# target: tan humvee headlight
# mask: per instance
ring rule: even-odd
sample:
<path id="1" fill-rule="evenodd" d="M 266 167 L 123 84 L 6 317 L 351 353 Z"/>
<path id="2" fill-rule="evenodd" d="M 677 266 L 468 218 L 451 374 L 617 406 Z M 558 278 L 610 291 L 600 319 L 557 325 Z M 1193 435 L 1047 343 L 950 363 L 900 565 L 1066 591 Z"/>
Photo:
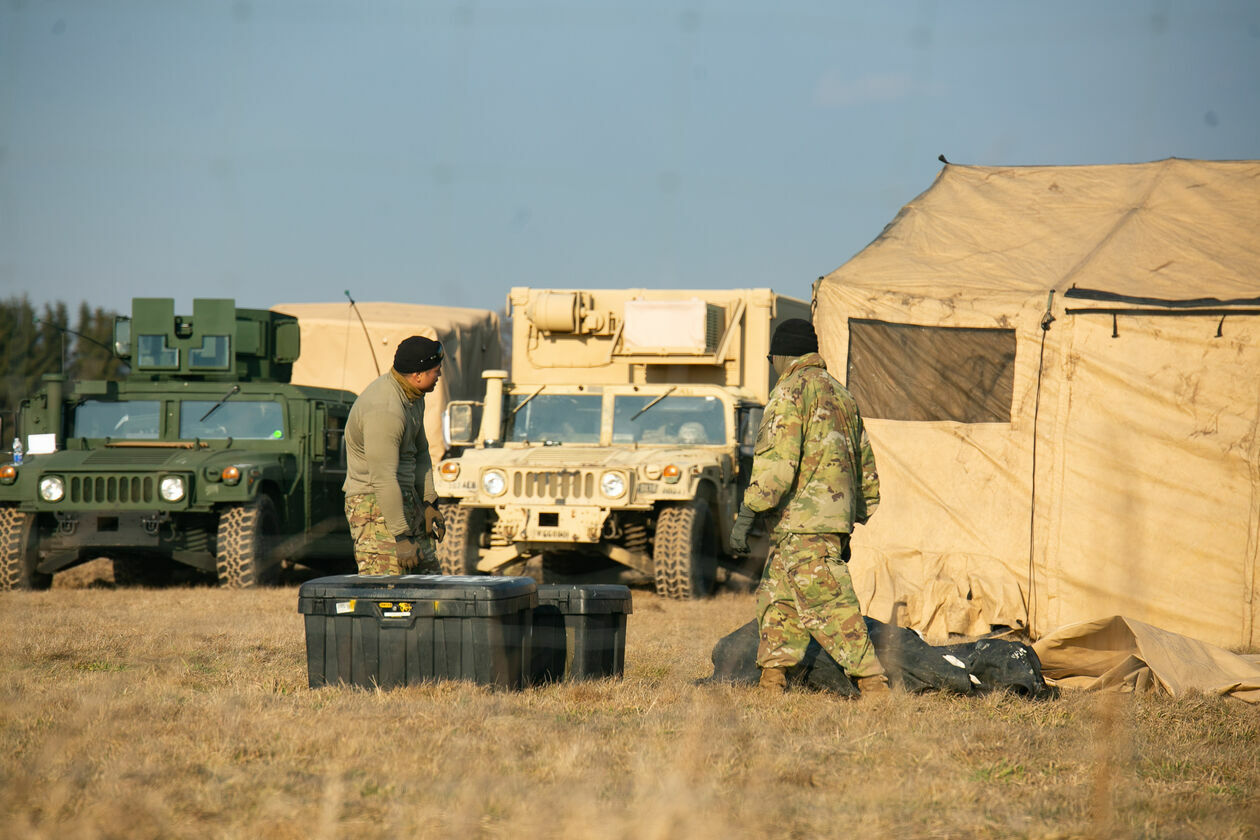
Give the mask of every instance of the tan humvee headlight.
<path id="1" fill-rule="evenodd" d="M 42 499 L 49 502 L 56 502 L 64 498 L 65 492 L 65 487 L 64 480 L 59 476 L 52 475 L 43 477 L 39 483 L 39 492 Z"/>
<path id="2" fill-rule="evenodd" d="M 457 479 L 460 471 L 460 467 L 458 461 L 443 461 L 439 468 L 439 473 L 444 480 L 453 481 Z"/>
<path id="3" fill-rule="evenodd" d="M 606 472 L 601 477 L 600 483 L 601 491 L 607 498 L 618 498 L 625 494 L 626 488 L 626 484 L 625 477 L 620 472 Z"/>
<path id="4" fill-rule="evenodd" d="M 662 476 L 665 483 L 674 484 L 680 480 L 681 474 L 681 470 L 676 464 L 670 464 L 665 466 L 662 472 Z"/>
<path id="5" fill-rule="evenodd" d="M 498 470 L 488 470 L 483 475 L 481 480 L 482 488 L 489 496 L 498 496 L 503 494 L 506 489 L 506 477 L 502 471 Z"/>
<path id="6" fill-rule="evenodd" d="M 166 476 L 161 479 L 159 486 L 159 491 L 162 498 L 169 502 L 176 502 L 181 500 L 185 494 L 185 484 L 184 479 L 180 476 Z"/>

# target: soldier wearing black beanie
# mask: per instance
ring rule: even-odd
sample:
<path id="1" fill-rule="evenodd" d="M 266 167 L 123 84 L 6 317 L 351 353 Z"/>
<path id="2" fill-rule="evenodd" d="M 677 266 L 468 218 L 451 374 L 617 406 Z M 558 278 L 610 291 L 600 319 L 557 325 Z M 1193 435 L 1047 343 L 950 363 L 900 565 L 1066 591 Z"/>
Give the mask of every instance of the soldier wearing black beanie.
<path id="1" fill-rule="evenodd" d="M 400 374 L 420 373 L 439 366 L 445 354 L 441 342 L 422 336 L 412 336 L 399 343 L 394 358 L 393 368 Z"/>
<path id="2" fill-rule="evenodd" d="M 812 323 L 806 320 L 798 318 L 793 318 L 783 322 L 778 326 L 773 334 L 770 347 L 770 356 L 797 357 L 818 351 L 818 340 Z"/>
<path id="3" fill-rule="evenodd" d="M 432 392 L 440 379 L 444 350 L 441 342 L 421 336 L 411 336 L 398 344 L 391 369 L 369 384 L 354 402 L 345 426 L 346 462 L 346 513 L 355 547 L 355 557 L 360 574 L 440 573 L 434 540 L 442 540 L 446 524 L 436 504 L 437 496 L 432 477 L 432 465 L 423 423 L 425 395 Z"/>
<path id="4" fill-rule="evenodd" d="M 749 535 L 758 514 L 769 515 L 772 547 L 757 593 L 759 636 L 757 663 L 761 670 L 760 689 L 775 696 L 787 689 L 787 670 L 800 663 L 812 638 L 842 667 L 864 695 L 889 693 L 887 677 L 870 640 L 847 566 L 853 528 L 866 522 L 879 504 L 879 488 L 874 456 L 854 397 L 826 370 L 812 323 L 801 318 L 782 322 L 772 335 L 769 357 L 779 378 L 764 410 L 748 484 L 728 540 L 735 554 L 749 554 Z"/>

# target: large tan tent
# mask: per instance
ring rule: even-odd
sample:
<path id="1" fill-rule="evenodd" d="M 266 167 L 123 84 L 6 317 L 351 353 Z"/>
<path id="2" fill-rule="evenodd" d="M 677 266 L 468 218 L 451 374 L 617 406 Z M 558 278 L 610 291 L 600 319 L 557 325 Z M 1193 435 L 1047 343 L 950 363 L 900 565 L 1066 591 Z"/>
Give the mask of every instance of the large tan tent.
<path id="1" fill-rule="evenodd" d="M 449 400 L 482 399 L 482 370 L 502 367 L 502 357 L 498 314 L 489 310 L 381 302 L 358 303 L 356 314 L 348 302 L 279 304 L 272 309 L 298 317 L 301 337 L 301 353 L 293 368 L 292 381 L 296 384 L 344 389 L 358 393 L 375 378 L 390 369 L 398 343 L 415 334 L 442 341 L 446 354 L 437 388 L 426 398 L 425 427 L 434 464 L 443 456 L 442 413 Z"/>
<path id="2" fill-rule="evenodd" d="M 828 367 L 853 391 L 864 413 L 877 458 L 884 499 L 875 517 L 854 536 L 853 579 L 870 616 L 914 626 L 932 639 L 1026 625 L 1035 638 L 1068 623 L 1119 615 L 1225 647 L 1259 645 L 1257 560 L 1260 516 L 1260 161 L 1214 162 L 1171 159 L 1146 164 L 1017 168 L 946 165 L 930 188 L 907 205 L 872 244 L 814 286 L 815 320 Z"/>

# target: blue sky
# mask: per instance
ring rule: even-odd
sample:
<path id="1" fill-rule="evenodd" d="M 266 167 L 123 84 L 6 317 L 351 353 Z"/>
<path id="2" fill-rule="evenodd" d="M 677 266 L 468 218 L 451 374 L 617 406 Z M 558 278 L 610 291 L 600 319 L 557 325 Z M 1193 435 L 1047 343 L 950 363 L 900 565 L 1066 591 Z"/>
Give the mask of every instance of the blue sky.
<path id="1" fill-rule="evenodd" d="M 77 0 L 0 0 L 0 294 L 128 309 L 131 296 L 174 296 L 184 312 L 194 297 L 234 297 L 246 307 L 305 301 L 384 300 L 499 309 L 510 286 L 712 288 L 762 286 L 807 299 L 812 281 L 848 260 L 937 175 L 939 153 L 959 163 L 1022 165 L 1138 162 L 1169 157 L 1260 159 L 1260 1 L 1178 2 L 744 2 L 425 2 L 421 0 Z"/>

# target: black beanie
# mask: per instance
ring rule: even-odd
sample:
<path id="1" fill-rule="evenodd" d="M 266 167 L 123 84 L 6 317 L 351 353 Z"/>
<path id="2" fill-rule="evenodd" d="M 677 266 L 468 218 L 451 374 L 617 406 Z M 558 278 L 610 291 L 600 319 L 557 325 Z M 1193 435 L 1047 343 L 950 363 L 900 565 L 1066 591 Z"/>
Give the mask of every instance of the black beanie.
<path id="1" fill-rule="evenodd" d="M 815 331 L 811 323 L 805 319 L 794 318 L 783 322 L 778 326 L 773 334 L 770 347 L 770 355 L 779 355 L 789 357 L 799 356 L 818 351 L 818 343 Z"/>
<path id="2" fill-rule="evenodd" d="M 444 353 L 443 348 L 440 342 L 421 336 L 411 336 L 400 343 L 397 348 L 394 359 L 393 366 L 394 370 L 401 374 L 406 374 L 422 372 L 436 367 L 441 363 Z"/>

